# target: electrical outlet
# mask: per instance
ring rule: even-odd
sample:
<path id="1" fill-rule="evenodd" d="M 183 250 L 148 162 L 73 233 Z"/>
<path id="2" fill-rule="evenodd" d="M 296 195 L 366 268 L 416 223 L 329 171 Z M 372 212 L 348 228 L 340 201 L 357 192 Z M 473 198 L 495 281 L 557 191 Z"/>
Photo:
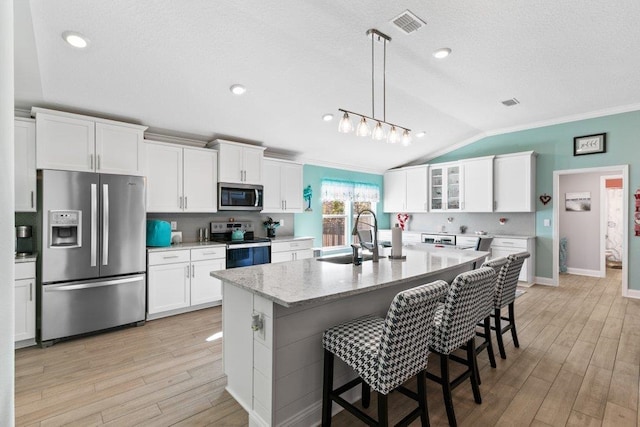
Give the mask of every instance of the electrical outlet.
<path id="1" fill-rule="evenodd" d="M 545 227 L 549 227 L 550 225 L 550 219 L 544 219 L 544 225 Z"/>
<path id="2" fill-rule="evenodd" d="M 284 226 L 284 219 L 280 219 L 279 222 L 280 226 Z"/>
<path id="3" fill-rule="evenodd" d="M 171 226 L 171 231 L 176 231 L 177 229 L 177 221 L 172 221 L 170 222 Z"/>

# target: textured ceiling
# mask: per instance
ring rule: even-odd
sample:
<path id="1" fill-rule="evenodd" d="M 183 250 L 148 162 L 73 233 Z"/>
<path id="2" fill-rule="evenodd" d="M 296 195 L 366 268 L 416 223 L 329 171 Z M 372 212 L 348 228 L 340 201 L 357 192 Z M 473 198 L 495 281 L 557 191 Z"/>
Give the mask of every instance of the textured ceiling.
<path id="1" fill-rule="evenodd" d="M 564 120 L 640 108 L 640 4 L 637 0 L 603 1 L 565 0 L 525 2 L 501 1 L 450 1 L 278 0 L 215 1 L 209 0 L 15 0 L 16 26 L 16 107 L 47 106 L 141 123 L 157 132 L 208 140 L 218 137 L 260 143 L 276 153 L 286 153 L 306 162 L 375 172 L 430 158 L 485 135 Z M 337 132 L 337 121 L 323 122 L 320 117 L 329 111 L 338 117 L 338 108 L 371 114 L 371 42 L 364 32 L 373 27 L 393 37 L 387 49 L 386 120 L 428 133 L 405 148 Z M 407 8 L 428 23 L 410 36 L 402 33 L 388 22 Z M 80 31 L 92 41 L 85 51 L 71 48 L 60 37 L 64 30 Z M 242 97 L 233 96 L 228 89 L 234 82 L 244 84 L 249 91 Z M 452 56 L 438 61 L 430 54 L 440 47 L 452 48 Z M 500 101 L 514 97 L 521 103 L 507 109 Z M 381 111 L 381 90 L 377 89 L 377 112 Z"/>

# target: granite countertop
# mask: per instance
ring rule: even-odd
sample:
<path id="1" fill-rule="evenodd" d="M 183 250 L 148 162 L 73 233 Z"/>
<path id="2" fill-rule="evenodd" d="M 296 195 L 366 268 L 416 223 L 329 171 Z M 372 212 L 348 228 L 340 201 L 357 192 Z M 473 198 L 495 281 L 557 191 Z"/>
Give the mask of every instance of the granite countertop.
<path id="1" fill-rule="evenodd" d="M 210 242 L 185 242 L 178 244 L 172 244 L 171 246 L 161 247 L 147 247 L 147 252 L 149 253 L 153 252 L 166 251 L 176 250 L 195 249 L 199 248 L 216 246 L 221 247 L 226 247 L 226 244 L 218 242 L 208 241 Z"/>
<path id="2" fill-rule="evenodd" d="M 33 254 L 26 256 L 17 256 L 17 254 L 14 258 L 14 262 L 16 263 L 35 262 L 37 259 L 37 253 L 33 253 Z"/>
<path id="3" fill-rule="evenodd" d="M 429 247 L 420 245 L 405 247 L 406 260 L 391 260 L 383 257 L 378 264 L 366 260 L 359 266 L 348 264 L 335 264 L 313 258 L 295 261 L 260 265 L 210 272 L 211 276 L 218 278 L 255 293 L 282 306 L 289 307 L 335 299 L 367 292 L 416 280 L 422 280 L 426 283 L 436 279 L 440 274 L 456 268 L 463 263 L 481 261 L 487 256 L 489 252 L 466 251 L 454 249 Z"/>

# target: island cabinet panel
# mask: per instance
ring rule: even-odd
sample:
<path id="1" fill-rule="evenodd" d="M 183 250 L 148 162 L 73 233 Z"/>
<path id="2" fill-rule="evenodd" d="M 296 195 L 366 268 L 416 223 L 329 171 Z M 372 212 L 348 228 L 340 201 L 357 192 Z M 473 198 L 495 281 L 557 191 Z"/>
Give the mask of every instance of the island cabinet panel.
<path id="1" fill-rule="evenodd" d="M 313 256 L 313 252 L 312 247 L 313 243 L 313 239 L 309 238 L 310 239 L 300 239 L 282 242 L 273 242 L 271 249 L 272 255 L 271 262 L 274 263 L 292 261 L 300 260 L 310 258 Z"/>

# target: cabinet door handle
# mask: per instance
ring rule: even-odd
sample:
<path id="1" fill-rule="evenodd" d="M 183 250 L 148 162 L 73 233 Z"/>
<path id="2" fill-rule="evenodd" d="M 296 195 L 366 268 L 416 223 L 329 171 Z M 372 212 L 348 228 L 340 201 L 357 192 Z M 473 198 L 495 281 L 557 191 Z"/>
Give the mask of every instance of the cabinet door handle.
<path id="1" fill-rule="evenodd" d="M 93 160 L 93 154 L 90 154 L 90 169 L 92 170 L 94 169 Z"/>
<path id="2" fill-rule="evenodd" d="M 31 191 L 30 194 L 31 206 L 33 209 L 34 205 L 34 191 Z"/>
<path id="3" fill-rule="evenodd" d="M 186 195 L 184 198 L 184 208 L 187 209 L 188 207 L 188 198 Z"/>
<path id="4" fill-rule="evenodd" d="M 181 195 L 179 198 L 179 208 L 182 209 L 183 207 L 183 198 Z"/>
<path id="5" fill-rule="evenodd" d="M 177 258 L 180 256 L 176 255 L 171 255 L 173 256 L 163 256 L 163 259 L 168 259 Z"/>
<path id="6" fill-rule="evenodd" d="M 97 166 L 96 169 L 99 170 L 101 169 L 101 157 L 102 156 L 98 155 L 96 156 L 97 160 L 97 163 L 96 161 Z"/>
<path id="7" fill-rule="evenodd" d="M 287 210 L 287 201 L 285 200 L 284 202 L 285 210 Z"/>
<path id="8" fill-rule="evenodd" d="M 32 288 L 33 283 L 31 281 L 29 284 L 29 301 L 33 301 Z"/>
<path id="9" fill-rule="evenodd" d="M 188 264 L 186 267 L 186 278 L 189 278 L 190 276 L 190 267 Z"/>
<path id="10" fill-rule="evenodd" d="M 192 264 L 191 267 L 191 276 L 192 278 L 195 277 L 195 265 Z"/>

